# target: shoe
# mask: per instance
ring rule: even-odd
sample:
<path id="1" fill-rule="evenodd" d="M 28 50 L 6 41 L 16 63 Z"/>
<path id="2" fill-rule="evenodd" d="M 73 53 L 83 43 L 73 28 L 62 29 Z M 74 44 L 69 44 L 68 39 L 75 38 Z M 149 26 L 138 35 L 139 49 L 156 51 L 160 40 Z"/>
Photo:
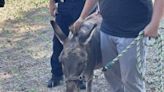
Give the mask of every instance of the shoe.
<path id="1" fill-rule="evenodd" d="M 79 84 L 80 89 L 82 89 L 82 90 L 86 89 L 86 82 L 84 81 L 80 81 Z"/>
<path id="2" fill-rule="evenodd" d="M 60 85 L 62 80 L 63 80 L 63 77 L 57 77 L 53 75 L 52 74 L 52 78 L 48 81 L 48 83 L 47 87 L 50 88 L 55 87 Z"/>

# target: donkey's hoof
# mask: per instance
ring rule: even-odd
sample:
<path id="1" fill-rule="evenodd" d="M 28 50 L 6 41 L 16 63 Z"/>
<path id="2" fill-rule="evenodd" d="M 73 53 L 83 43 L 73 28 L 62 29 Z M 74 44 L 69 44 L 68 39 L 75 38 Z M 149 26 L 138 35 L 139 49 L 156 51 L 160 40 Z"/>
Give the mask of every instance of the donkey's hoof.
<path id="1" fill-rule="evenodd" d="M 84 81 L 80 81 L 79 85 L 80 89 L 86 89 L 86 86 Z"/>
<path id="2" fill-rule="evenodd" d="M 48 82 L 48 83 L 47 87 L 50 88 L 55 87 L 60 85 L 62 80 L 63 80 L 63 77 L 53 77 L 55 78 L 51 78 Z"/>

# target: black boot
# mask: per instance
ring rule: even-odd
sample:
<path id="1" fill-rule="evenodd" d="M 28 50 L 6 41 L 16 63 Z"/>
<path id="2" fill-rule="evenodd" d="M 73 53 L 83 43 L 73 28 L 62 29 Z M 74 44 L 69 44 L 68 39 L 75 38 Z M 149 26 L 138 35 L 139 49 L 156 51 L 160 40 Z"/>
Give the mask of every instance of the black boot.
<path id="1" fill-rule="evenodd" d="M 80 81 L 79 84 L 80 89 L 86 89 L 86 82 L 84 81 Z"/>
<path id="2" fill-rule="evenodd" d="M 52 74 L 52 78 L 48 81 L 48 83 L 47 87 L 50 88 L 55 87 L 61 84 L 61 82 L 63 79 L 62 75 L 61 77 L 57 77 L 53 75 Z"/>

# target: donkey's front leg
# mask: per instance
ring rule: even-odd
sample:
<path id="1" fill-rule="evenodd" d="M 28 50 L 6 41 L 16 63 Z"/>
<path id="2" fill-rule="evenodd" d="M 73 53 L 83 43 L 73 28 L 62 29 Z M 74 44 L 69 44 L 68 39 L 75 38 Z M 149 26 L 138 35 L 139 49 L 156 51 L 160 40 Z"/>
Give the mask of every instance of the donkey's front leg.
<path id="1" fill-rule="evenodd" d="M 86 92 L 91 92 L 92 88 L 92 79 L 91 79 L 87 81 L 86 84 Z"/>

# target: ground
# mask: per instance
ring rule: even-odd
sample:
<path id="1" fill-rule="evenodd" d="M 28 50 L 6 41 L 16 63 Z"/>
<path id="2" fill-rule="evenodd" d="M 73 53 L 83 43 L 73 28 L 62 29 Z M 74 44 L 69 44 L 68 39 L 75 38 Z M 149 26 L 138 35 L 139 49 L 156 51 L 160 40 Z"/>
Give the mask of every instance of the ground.
<path id="1" fill-rule="evenodd" d="M 50 89 L 47 88 L 47 82 L 50 78 L 51 76 L 50 69 L 50 57 L 52 53 L 52 42 L 53 32 L 51 27 L 49 23 L 49 21 L 51 18 L 48 11 L 48 0 L 6 0 L 6 4 L 4 8 L 0 8 L 0 92 L 64 92 L 65 86 L 64 88 L 64 84 L 58 87 Z M 95 72 L 95 75 L 99 77 L 94 77 L 93 88 L 93 92 L 106 92 L 110 89 L 100 70 L 99 70 Z M 154 88 L 149 85 L 147 85 L 148 92 L 154 92 L 153 90 Z M 153 60 L 149 58 L 148 58 L 148 60 Z M 150 62 L 148 65 L 152 65 Z M 149 79 L 152 76 L 148 76 Z"/>

